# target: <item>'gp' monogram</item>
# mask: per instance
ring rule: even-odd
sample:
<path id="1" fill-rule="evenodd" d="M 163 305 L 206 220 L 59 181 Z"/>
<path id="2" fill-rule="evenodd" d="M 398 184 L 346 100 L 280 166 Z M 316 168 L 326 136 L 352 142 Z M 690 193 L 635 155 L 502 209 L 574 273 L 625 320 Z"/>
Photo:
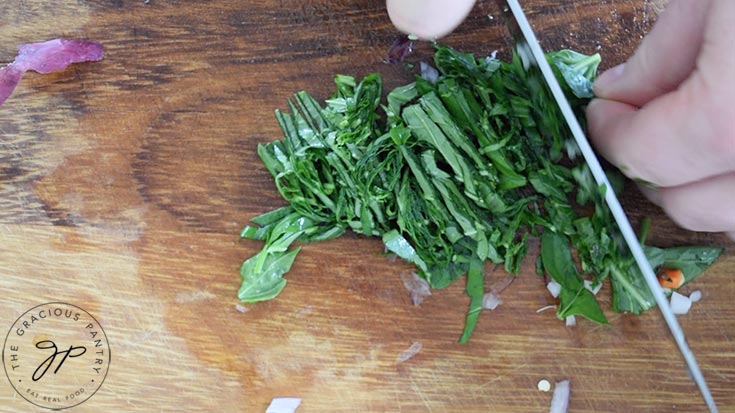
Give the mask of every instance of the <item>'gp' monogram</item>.
<path id="1" fill-rule="evenodd" d="M 86 347 L 82 346 L 70 346 L 68 350 L 63 351 L 59 351 L 56 344 L 50 340 L 43 340 L 36 343 L 36 348 L 43 350 L 48 349 L 53 349 L 53 353 L 47 358 L 37 367 L 32 376 L 32 381 L 38 381 L 44 376 L 55 360 L 56 357 L 63 354 L 63 357 L 56 368 L 53 373 L 56 374 L 59 370 L 67 358 L 73 358 L 78 357 L 86 353 Z"/>

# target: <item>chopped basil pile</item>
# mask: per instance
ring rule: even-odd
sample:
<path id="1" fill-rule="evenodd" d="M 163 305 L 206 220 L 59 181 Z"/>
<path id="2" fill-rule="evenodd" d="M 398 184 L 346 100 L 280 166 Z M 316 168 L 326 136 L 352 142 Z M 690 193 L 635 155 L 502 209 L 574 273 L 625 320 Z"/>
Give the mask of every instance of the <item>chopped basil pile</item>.
<path id="1" fill-rule="evenodd" d="M 322 105 L 306 92 L 297 92 L 289 103 L 290 113 L 275 111 L 285 138 L 258 146 L 258 153 L 288 205 L 254 218 L 240 236 L 265 242 L 261 251 L 243 263 L 241 273 L 243 281 L 238 296 L 244 303 L 273 299 L 286 285 L 284 277 L 300 250 L 292 244 L 332 239 L 349 230 L 362 235 L 381 237 L 387 249 L 416 266 L 418 272 L 434 288 L 443 288 L 466 274 L 466 292 L 471 299 L 461 343 L 469 339 L 482 307 L 485 261 L 500 264 L 510 273 L 518 273 L 530 237 L 541 237 L 541 254 L 536 267 L 561 285 L 557 315 L 561 318 L 577 314 L 599 323 L 608 322 L 589 286 L 612 281 L 614 310 L 639 313 L 656 305 L 627 249 L 603 200 L 604 189 L 597 186 L 583 160 L 576 156 L 576 146 L 559 110 L 536 68 L 525 70 L 518 55 L 508 63 L 490 57 L 480 58 L 437 44 L 434 63 L 440 74 L 392 90 L 383 102 L 381 76 L 372 73 L 360 81 L 345 75 L 335 76 L 336 93 Z M 546 55 L 573 106 L 578 110 L 592 97 L 591 85 L 601 58 L 564 50 Z M 688 247 L 665 249 L 645 247 L 653 265 L 680 267 L 687 282 L 699 274 L 721 254 L 718 248 Z"/>

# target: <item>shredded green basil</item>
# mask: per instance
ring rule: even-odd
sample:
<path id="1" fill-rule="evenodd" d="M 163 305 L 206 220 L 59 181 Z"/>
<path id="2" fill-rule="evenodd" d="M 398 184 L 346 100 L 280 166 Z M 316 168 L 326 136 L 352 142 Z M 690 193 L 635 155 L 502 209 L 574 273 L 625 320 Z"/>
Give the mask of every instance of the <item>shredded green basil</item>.
<path id="1" fill-rule="evenodd" d="M 598 188 L 584 162 L 576 156 L 576 145 L 540 74 L 533 67 L 526 71 L 517 55 L 508 63 L 489 57 L 481 59 L 438 44 L 433 61 L 440 74 L 435 83 L 418 77 L 413 83 L 393 89 L 383 100 L 381 76 L 372 73 L 359 81 L 351 76 L 335 76 L 336 92 L 322 104 L 302 90 L 289 101 L 289 112 L 275 111 L 285 138 L 258 145 L 258 153 L 288 205 L 253 219 L 240 236 L 265 242 L 262 250 L 241 265 L 242 284 L 238 296 L 245 303 L 272 299 L 287 285 L 284 278 L 299 251 L 292 243 L 334 239 L 349 230 L 361 235 L 381 237 L 388 250 L 416 266 L 418 273 L 434 288 L 443 288 L 465 275 L 470 303 L 461 343 L 469 339 L 481 311 L 485 262 L 502 264 L 507 272 L 517 274 L 528 251 L 528 237 L 541 237 L 541 256 L 536 271 L 548 274 L 562 286 L 557 314 L 561 318 L 577 314 L 599 323 L 608 322 L 594 295 L 583 285 L 586 278 L 596 284 L 611 279 L 614 310 L 638 313 L 655 305 L 642 277 L 624 245 L 602 196 L 607 188 Z M 601 58 L 564 50 L 547 55 L 578 114 L 592 95 L 591 85 Z M 705 247 L 657 248 L 645 247 L 653 265 L 681 268 L 688 282 L 718 258 L 721 249 Z"/>

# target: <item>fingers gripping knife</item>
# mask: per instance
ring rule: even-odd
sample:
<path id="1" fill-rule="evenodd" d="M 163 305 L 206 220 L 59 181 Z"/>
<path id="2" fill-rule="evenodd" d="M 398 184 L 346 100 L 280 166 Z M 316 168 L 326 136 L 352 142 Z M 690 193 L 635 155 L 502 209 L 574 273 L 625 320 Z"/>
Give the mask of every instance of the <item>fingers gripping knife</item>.
<path id="1" fill-rule="evenodd" d="M 612 187 L 577 120 L 552 70 L 520 5 L 518 0 L 497 0 L 505 15 L 507 24 L 516 44 L 516 48 L 525 65 L 533 65 L 539 68 L 563 115 L 598 185 L 604 185 L 607 189 Z M 638 265 L 667 324 L 707 405 L 712 413 L 718 412 L 716 405 L 694 356 L 686 341 L 684 333 L 672 311 L 667 299 L 619 202 L 613 190 L 605 190 L 605 200 L 635 260 Z"/>

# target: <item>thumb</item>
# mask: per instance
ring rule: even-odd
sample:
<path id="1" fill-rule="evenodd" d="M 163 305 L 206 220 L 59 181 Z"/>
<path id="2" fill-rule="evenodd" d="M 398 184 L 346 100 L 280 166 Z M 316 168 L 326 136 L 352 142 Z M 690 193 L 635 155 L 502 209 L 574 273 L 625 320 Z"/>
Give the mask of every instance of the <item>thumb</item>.
<path id="1" fill-rule="evenodd" d="M 593 85 L 596 96 L 606 99 L 617 101 L 640 107 L 644 105 L 656 97 L 674 90 L 688 77 L 693 70 L 703 42 L 706 16 L 711 6 L 711 0 L 694 1 L 686 0 L 671 0 L 652 30 L 644 39 L 632 57 L 624 64 L 615 67 L 602 74 Z"/>
<path id="2" fill-rule="evenodd" d="M 387 0 L 386 5 L 389 16 L 396 28 L 406 33 L 414 35 L 421 39 L 432 40 L 445 36 L 455 29 L 469 14 L 476 0 Z"/>

